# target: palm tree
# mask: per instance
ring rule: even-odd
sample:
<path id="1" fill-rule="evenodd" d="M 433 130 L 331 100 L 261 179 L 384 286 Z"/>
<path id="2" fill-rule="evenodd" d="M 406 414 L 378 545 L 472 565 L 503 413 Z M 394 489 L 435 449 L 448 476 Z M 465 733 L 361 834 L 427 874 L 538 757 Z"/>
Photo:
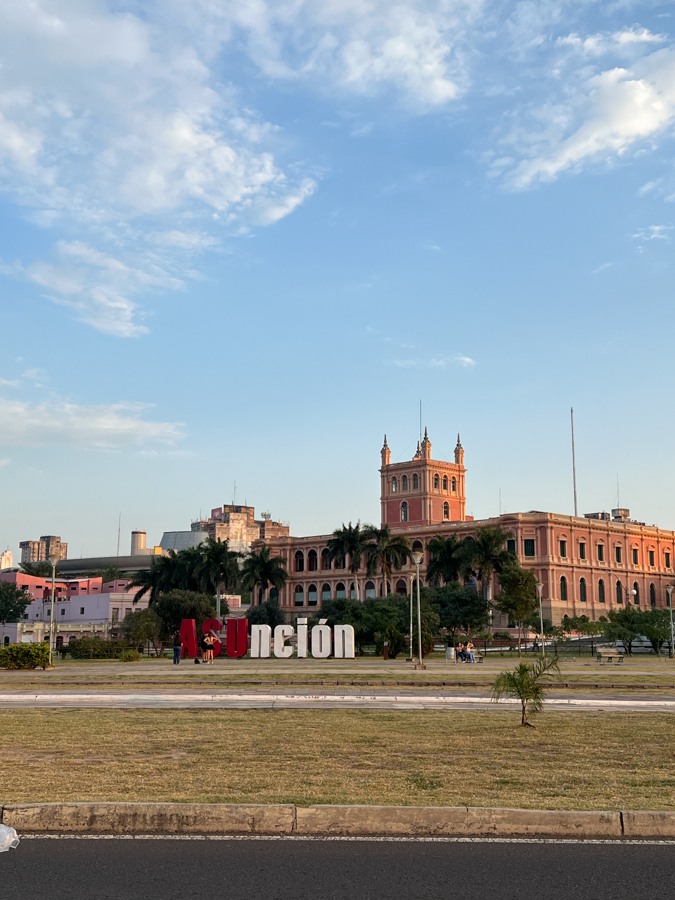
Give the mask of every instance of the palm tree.
<path id="1" fill-rule="evenodd" d="M 388 593 L 388 586 L 393 570 L 400 570 L 409 558 L 411 553 L 410 541 L 403 535 L 393 534 L 387 524 L 380 529 L 374 526 L 366 526 L 364 530 L 365 544 L 364 549 L 367 562 L 367 570 L 369 575 L 375 574 L 379 565 L 383 578 L 383 597 Z"/>
<path id="2" fill-rule="evenodd" d="M 30 576 L 48 578 L 52 573 L 52 568 L 48 561 L 40 561 L 35 563 L 25 562 L 21 562 L 19 566 L 22 573 Z"/>
<path id="3" fill-rule="evenodd" d="M 240 572 L 238 562 L 240 554 L 229 549 L 228 541 L 220 542 L 209 537 L 200 547 L 201 555 L 201 561 L 196 573 L 205 592 L 215 591 L 216 599 L 216 616 L 220 618 L 221 600 L 221 590 L 229 591 L 235 589 L 240 577 Z"/>
<path id="4" fill-rule="evenodd" d="M 353 576 L 356 590 L 356 601 L 360 599 L 359 591 L 358 572 L 361 567 L 362 560 L 366 544 L 365 531 L 361 529 L 360 522 L 354 527 L 350 522 L 348 526 L 343 525 L 333 532 L 333 537 L 328 541 L 327 546 L 332 561 L 336 559 L 346 560 L 348 556 L 350 561 L 349 569 Z"/>
<path id="5" fill-rule="evenodd" d="M 151 562 L 150 569 L 137 572 L 133 577 L 129 586 L 139 587 L 134 598 L 134 604 L 149 591 L 149 606 L 156 602 L 160 594 L 168 592 L 178 587 L 178 555 L 172 550 L 165 556 L 153 556 Z"/>
<path id="6" fill-rule="evenodd" d="M 514 554 L 504 548 L 506 541 L 514 536 L 511 532 L 499 528 L 479 527 L 476 532 L 476 538 L 468 538 L 460 542 L 457 553 L 460 562 L 459 571 L 467 575 L 474 574 L 482 584 L 483 596 L 487 603 L 491 605 L 492 597 L 492 579 L 493 573 L 500 573 L 505 567 L 514 562 L 515 558 Z"/>
<path id="7" fill-rule="evenodd" d="M 258 553 L 252 552 L 244 561 L 241 572 L 243 585 L 250 591 L 253 599 L 256 585 L 260 584 L 264 600 L 268 585 L 270 585 L 280 593 L 288 578 L 288 574 L 284 567 L 286 563 L 285 559 L 279 556 L 271 557 L 269 547 L 263 546 Z"/>
<path id="8" fill-rule="evenodd" d="M 540 658 L 533 663 L 520 662 L 512 672 L 503 672 L 496 678 L 492 690 L 492 698 L 497 701 L 504 696 L 517 697 L 521 703 L 521 726 L 535 727 L 528 722 L 528 713 L 531 709 L 533 713 L 541 711 L 547 685 L 542 683 L 542 679 L 560 674 L 557 657 L 550 659 Z"/>
<path id="9" fill-rule="evenodd" d="M 442 581 L 446 584 L 459 580 L 460 568 L 461 563 L 458 552 L 461 548 L 461 544 L 453 534 L 446 538 L 441 535 L 437 535 L 429 541 L 427 546 L 431 555 L 427 571 L 427 580 L 430 585 L 436 586 Z"/>
<path id="10" fill-rule="evenodd" d="M 189 547 L 178 552 L 176 556 L 176 575 L 177 583 L 173 586 L 177 589 L 196 592 L 201 592 L 203 587 L 200 575 L 200 570 L 203 564 L 203 556 L 202 545 L 195 547 Z"/>

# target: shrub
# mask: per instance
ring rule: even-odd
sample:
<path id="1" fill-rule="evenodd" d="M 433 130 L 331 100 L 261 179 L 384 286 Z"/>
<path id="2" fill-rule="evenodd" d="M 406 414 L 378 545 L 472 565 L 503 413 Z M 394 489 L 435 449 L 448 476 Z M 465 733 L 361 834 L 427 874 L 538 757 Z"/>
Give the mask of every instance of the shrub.
<path id="1" fill-rule="evenodd" d="M 376 652 L 381 656 L 383 652 L 384 641 L 388 641 L 388 652 L 389 658 L 394 659 L 400 653 L 404 652 L 406 648 L 405 638 L 398 629 L 393 626 L 389 626 L 378 638 L 376 646 Z"/>
<path id="2" fill-rule="evenodd" d="M 30 669 L 47 666 L 49 662 L 49 647 L 46 642 L 40 643 L 30 643 L 11 644 L 0 648 L 0 667 L 11 669 Z"/>
<path id="3" fill-rule="evenodd" d="M 103 641 L 98 638 L 83 638 L 70 642 L 68 649 L 73 659 L 114 659 L 118 658 L 122 652 L 129 649 L 129 645 L 126 641 L 118 640 L 111 640 Z"/>
<path id="4" fill-rule="evenodd" d="M 137 649 L 125 649 L 120 653 L 119 658 L 121 662 L 137 662 L 141 660 L 142 656 Z"/>

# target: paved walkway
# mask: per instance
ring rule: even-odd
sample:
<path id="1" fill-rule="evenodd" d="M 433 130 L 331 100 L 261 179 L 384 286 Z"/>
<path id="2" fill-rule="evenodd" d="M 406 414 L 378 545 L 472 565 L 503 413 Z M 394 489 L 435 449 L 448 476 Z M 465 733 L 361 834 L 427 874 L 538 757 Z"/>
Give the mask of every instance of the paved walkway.
<path id="1" fill-rule="evenodd" d="M 444 690 L 428 689 L 423 692 L 373 689 L 310 689 L 296 688 L 280 689 L 276 687 L 270 689 L 211 691 L 182 690 L 134 691 L 16 691 L 0 693 L 0 708 L 54 708 L 241 709 L 257 708 L 330 709 L 393 709 L 397 710 L 494 709 L 520 703 L 516 700 L 504 700 L 494 704 L 486 692 L 456 692 Z M 618 695 L 586 695 L 582 697 L 558 692 L 544 702 L 548 709 L 578 711 L 600 710 L 615 711 L 675 712 L 675 700 L 654 696 Z"/>

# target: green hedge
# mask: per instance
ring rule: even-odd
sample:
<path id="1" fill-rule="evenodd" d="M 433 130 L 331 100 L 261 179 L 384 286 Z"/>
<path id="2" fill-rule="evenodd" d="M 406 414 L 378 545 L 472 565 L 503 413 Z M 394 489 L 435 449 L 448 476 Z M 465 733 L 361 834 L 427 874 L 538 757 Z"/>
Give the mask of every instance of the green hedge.
<path id="1" fill-rule="evenodd" d="M 47 666 L 49 662 L 49 647 L 47 642 L 40 643 L 29 643 L 11 644 L 0 648 L 0 668 L 15 669 L 30 669 Z"/>
<path id="2" fill-rule="evenodd" d="M 98 638 L 83 638 L 70 642 L 66 649 L 73 659 L 118 659 L 123 652 L 128 650 L 133 647 L 127 641 L 121 640 L 107 640 L 103 641 Z"/>

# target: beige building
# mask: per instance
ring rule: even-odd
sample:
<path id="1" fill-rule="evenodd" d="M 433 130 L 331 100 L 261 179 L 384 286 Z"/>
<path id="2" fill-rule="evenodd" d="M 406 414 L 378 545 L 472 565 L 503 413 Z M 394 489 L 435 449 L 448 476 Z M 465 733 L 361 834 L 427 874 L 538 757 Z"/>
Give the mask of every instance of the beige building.
<path id="1" fill-rule="evenodd" d="M 255 508 L 232 504 L 213 509 L 209 518 L 194 521 L 191 525 L 192 532 L 204 533 L 213 539 L 219 541 L 228 541 L 230 549 L 242 553 L 249 552 L 253 543 L 259 540 L 267 541 L 282 537 L 289 536 L 290 527 L 271 519 L 270 513 L 262 513 L 260 520 L 255 520 Z"/>
<path id="2" fill-rule="evenodd" d="M 47 561 L 52 554 L 59 559 L 67 559 L 67 554 L 68 544 L 61 541 L 60 536 L 48 535 L 40 537 L 38 541 L 22 541 L 19 545 L 21 552 L 21 563 L 34 563 L 43 561 Z"/>

